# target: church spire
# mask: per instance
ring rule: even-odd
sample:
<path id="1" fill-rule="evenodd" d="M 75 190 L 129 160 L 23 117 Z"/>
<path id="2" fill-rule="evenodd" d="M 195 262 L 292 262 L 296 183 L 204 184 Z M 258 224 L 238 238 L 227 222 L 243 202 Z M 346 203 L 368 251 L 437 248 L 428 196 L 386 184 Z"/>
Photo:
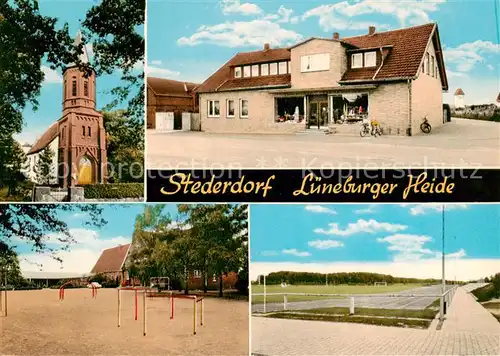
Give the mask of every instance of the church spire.
<path id="1" fill-rule="evenodd" d="M 89 58 L 87 49 L 84 43 L 81 53 L 79 55 L 79 59 L 81 63 L 88 64 L 89 62 Z M 79 45 L 83 43 L 83 38 L 82 34 L 80 30 L 78 30 L 78 31 L 75 38 L 74 44 L 75 48 L 79 46 Z"/>

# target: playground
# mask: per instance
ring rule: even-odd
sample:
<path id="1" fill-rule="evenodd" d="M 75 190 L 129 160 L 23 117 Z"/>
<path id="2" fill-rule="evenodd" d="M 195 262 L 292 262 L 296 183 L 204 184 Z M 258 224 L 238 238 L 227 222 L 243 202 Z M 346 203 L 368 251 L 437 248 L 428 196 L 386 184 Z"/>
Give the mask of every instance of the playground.
<path id="1" fill-rule="evenodd" d="M 248 302 L 213 298 L 181 298 L 175 298 L 174 317 L 172 319 L 171 297 L 144 297 L 144 291 L 108 289 L 80 288 L 64 290 L 62 300 L 60 290 L 50 289 L 27 291 L 8 291 L 8 316 L 0 318 L 0 354 L 23 355 L 44 355 L 48 354 L 69 355 L 93 355 L 97 354 L 116 355 L 158 354 L 167 355 L 208 354 L 248 354 Z M 147 332 L 144 336 L 144 298 L 146 302 L 146 322 Z M 192 331 L 196 324 L 196 335 Z M 197 305 L 196 312 L 193 305 Z"/>

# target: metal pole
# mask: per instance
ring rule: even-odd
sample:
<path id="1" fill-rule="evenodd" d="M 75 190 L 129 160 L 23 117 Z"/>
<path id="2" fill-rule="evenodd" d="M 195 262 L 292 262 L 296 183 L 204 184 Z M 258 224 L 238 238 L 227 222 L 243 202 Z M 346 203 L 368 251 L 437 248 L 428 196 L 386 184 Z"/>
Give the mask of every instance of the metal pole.
<path id="1" fill-rule="evenodd" d="M 171 312 L 170 319 L 174 319 L 174 298 L 172 293 L 170 294 L 171 308 Z"/>
<path id="2" fill-rule="evenodd" d="M 135 294 L 135 319 L 137 322 L 138 318 L 138 294 L 137 289 L 134 290 Z"/>
<path id="3" fill-rule="evenodd" d="M 266 277 L 264 274 L 264 306 L 263 304 L 264 309 L 264 313 L 266 313 Z"/>
<path id="4" fill-rule="evenodd" d="M 143 290 L 143 335 L 146 336 L 147 330 L 147 304 L 146 306 L 147 301 L 146 294 L 146 290 Z"/>
<path id="5" fill-rule="evenodd" d="M 355 311 L 355 302 L 354 297 L 350 297 L 350 315 L 354 315 Z"/>
<path id="6" fill-rule="evenodd" d="M 202 299 L 200 303 L 200 325 L 203 326 L 203 322 L 204 304 L 203 306 L 204 302 L 204 299 Z"/>
<path id="7" fill-rule="evenodd" d="M 196 295 L 193 299 L 193 308 L 194 306 L 193 313 L 193 335 L 196 335 L 196 321 L 197 311 L 196 313 L 197 305 L 197 299 Z"/>
<path id="8" fill-rule="evenodd" d="M 443 203 L 442 208 L 442 294 L 444 294 L 446 290 L 445 271 L 445 206 Z"/>
<path id="9" fill-rule="evenodd" d="M 285 293 L 284 298 L 284 306 L 283 310 L 287 310 L 287 296 Z"/>
<path id="10" fill-rule="evenodd" d="M 120 327 L 121 321 L 121 291 L 118 287 L 117 292 L 118 290 L 118 308 L 117 321 L 118 327 Z"/>

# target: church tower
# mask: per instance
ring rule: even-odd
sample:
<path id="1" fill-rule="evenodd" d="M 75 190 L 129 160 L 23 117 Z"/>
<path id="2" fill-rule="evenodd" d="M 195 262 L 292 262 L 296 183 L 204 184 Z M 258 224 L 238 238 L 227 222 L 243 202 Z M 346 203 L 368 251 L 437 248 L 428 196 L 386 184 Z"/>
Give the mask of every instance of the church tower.
<path id="1" fill-rule="evenodd" d="M 63 112 L 58 124 L 59 136 L 59 177 L 63 177 L 60 185 L 67 187 L 90 184 L 105 183 L 107 162 L 106 147 L 106 136 L 103 124 L 103 115 L 96 110 L 96 73 L 92 68 L 88 71 L 82 70 L 75 64 L 70 64 L 63 73 Z M 78 59 L 84 64 L 89 64 L 89 58 L 85 45 Z M 75 47 L 83 43 L 81 31 L 78 31 L 75 41 Z"/>

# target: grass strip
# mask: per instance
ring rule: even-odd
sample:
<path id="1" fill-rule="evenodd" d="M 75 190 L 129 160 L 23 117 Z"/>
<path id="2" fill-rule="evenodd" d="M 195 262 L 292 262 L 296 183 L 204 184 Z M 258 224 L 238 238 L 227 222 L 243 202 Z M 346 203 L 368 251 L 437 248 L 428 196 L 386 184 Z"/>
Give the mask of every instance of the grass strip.
<path id="1" fill-rule="evenodd" d="M 430 320 L 435 319 L 436 311 L 429 309 L 414 310 L 404 309 L 389 309 L 367 308 L 355 308 L 355 315 L 385 317 L 410 318 L 428 319 Z M 349 308 L 339 307 L 331 307 L 327 308 L 317 308 L 313 309 L 301 310 L 303 312 L 314 314 L 338 314 L 349 315 Z"/>

